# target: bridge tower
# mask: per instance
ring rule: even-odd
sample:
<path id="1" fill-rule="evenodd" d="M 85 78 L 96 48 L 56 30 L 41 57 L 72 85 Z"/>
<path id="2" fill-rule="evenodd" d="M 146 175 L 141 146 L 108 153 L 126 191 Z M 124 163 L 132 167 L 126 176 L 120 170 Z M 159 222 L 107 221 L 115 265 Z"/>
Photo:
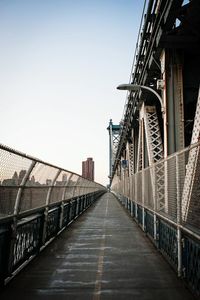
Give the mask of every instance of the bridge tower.
<path id="1" fill-rule="evenodd" d="M 113 125 L 112 120 L 111 118 L 109 124 L 109 125 L 107 129 L 109 132 L 109 175 L 110 181 L 113 173 L 113 168 L 116 156 L 117 151 L 120 138 L 120 130 L 121 126 L 119 125 Z"/>

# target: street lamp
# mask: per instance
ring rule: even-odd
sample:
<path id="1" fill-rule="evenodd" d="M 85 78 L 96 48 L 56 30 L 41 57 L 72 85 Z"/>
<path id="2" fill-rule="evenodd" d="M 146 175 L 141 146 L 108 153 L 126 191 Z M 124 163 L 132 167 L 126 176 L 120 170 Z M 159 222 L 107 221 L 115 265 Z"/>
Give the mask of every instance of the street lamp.
<path id="1" fill-rule="evenodd" d="M 116 88 L 120 90 L 137 91 L 141 89 L 144 89 L 149 91 L 153 93 L 158 99 L 161 105 L 161 111 L 163 115 L 163 127 L 164 145 L 164 158 L 166 158 L 168 153 L 167 146 L 168 141 L 167 136 L 168 131 L 167 130 L 167 117 L 165 111 L 165 106 L 161 97 L 155 90 L 147 86 L 132 84 L 122 84 L 120 85 Z"/>
<path id="2" fill-rule="evenodd" d="M 161 111 L 164 112 L 163 101 L 160 95 L 153 89 L 147 86 L 132 84 L 122 84 L 118 86 L 117 85 L 117 89 L 121 90 L 136 91 L 140 90 L 141 89 L 147 90 L 151 92 L 155 95 L 156 95 L 156 96 L 160 102 L 161 106 Z"/>

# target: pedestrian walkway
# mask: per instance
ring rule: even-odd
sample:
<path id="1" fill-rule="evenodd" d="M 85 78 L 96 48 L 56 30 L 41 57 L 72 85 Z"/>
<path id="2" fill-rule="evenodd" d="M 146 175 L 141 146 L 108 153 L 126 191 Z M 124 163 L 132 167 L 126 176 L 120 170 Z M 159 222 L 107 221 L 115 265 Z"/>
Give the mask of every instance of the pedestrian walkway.
<path id="1" fill-rule="evenodd" d="M 183 285 L 182 281 L 177 278 L 175 273 L 145 235 L 122 207 L 114 196 L 110 193 L 106 193 L 84 214 L 78 219 L 58 237 L 36 258 L 6 286 L 5 290 L 0 295 L 1 300 L 12 300 L 16 298 L 22 300 L 57 300 L 73 300 L 77 299 L 84 300 L 105 300 L 109 299 L 119 300 L 123 299 L 128 300 L 190 300 L 194 299 L 189 292 Z"/>

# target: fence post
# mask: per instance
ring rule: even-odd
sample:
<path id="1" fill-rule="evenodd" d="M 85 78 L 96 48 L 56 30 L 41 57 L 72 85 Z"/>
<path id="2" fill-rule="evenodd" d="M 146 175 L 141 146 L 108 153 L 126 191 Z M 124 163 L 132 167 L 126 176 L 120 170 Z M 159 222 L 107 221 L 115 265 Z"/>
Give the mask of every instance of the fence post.
<path id="1" fill-rule="evenodd" d="M 11 226 L 10 244 L 10 248 L 8 250 L 8 272 L 11 273 L 12 273 L 13 263 L 15 253 L 14 252 L 14 246 L 16 241 L 17 233 L 17 225 L 18 217 L 20 210 L 21 198 L 23 189 L 25 185 L 28 180 L 31 173 L 36 164 L 36 161 L 33 160 L 30 165 L 29 168 L 26 173 L 19 186 L 19 187 L 15 201 L 14 209 L 14 213 L 13 222 Z"/>
<path id="2" fill-rule="evenodd" d="M 144 232 L 145 230 L 145 211 L 144 206 L 145 202 L 144 204 L 145 200 L 145 176 L 144 172 L 145 172 L 143 168 L 142 171 L 142 227 Z"/>
<path id="3" fill-rule="evenodd" d="M 22 191 L 25 185 L 28 180 L 31 173 L 36 164 L 36 161 L 32 161 L 31 165 L 30 166 L 20 184 L 17 194 L 14 207 L 14 215 L 17 216 L 18 216 L 20 207 L 19 208 L 21 199 L 22 193 Z"/>
<path id="4" fill-rule="evenodd" d="M 176 157 L 176 179 L 177 197 L 177 237 L 178 263 L 177 269 L 178 277 L 181 277 L 182 273 L 182 241 L 180 225 L 181 225 L 181 204 L 180 187 L 180 180 L 179 163 L 179 158 L 177 154 Z"/>
<path id="5" fill-rule="evenodd" d="M 65 202 L 64 203 L 65 198 L 66 190 L 67 192 L 68 185 L 70 182 L 70 180 L 73 175 L 74 174 L 70 174 L 69 178 L 66 181 L 64 185 L 64 187 L 62 195 L 61 209 L 60 218 L 59 224 L 59 228 L 62 229 L 63 225 L 64 212 L 64 208 Z"/>
<path id="6" fill-rule="evenodd" d="M 138 220 L 137 207 L 138 192 L 137 181 L 137 177 L 138 177 L 136 173 L 135 180 L 135 219 Z"/>
<path id="7" fill-rule="evenodd" d="M 62 201 L 60 207 L 60 212 L 59 227 L 60 231 L 61 230 L 63 226 L 63 222 L 64 210 L 64 201 Z"/>
<path id="8" fill-rule="evenodd" d="M 46 240 L 46 232 L 47 230 L 48 218 L 49 204 L 52 191 L 55 183 L 57 179 L 61 172 L 61 168 L 60 170 L 59 168 L 53 180 L 52 179 L 52 183 L 48 190 L 46 200 L 46 202 L 44 214 L 44 221 L 43 225 L 42 240 L 42 244 L 45 244 Z"/>
<path id="9" fill-rule="evenodd" d="M 131 209 L 130 213 L 132 218 L 133 216 L 133 200 L 131 200 L 131 208 L 129 209 Z"/>
<path id="10" fill-rule="evenodd" d="M 154 220 L 154 239 L 156 242 L 157 238 L 157 217 L 156 215 L 157 207 L 156 190 L 156 175 L 155 164 L 153 164 L 152 169 L 152 181 L 153 197 L 153 206 L 154 216 L 153 214 Z"/>

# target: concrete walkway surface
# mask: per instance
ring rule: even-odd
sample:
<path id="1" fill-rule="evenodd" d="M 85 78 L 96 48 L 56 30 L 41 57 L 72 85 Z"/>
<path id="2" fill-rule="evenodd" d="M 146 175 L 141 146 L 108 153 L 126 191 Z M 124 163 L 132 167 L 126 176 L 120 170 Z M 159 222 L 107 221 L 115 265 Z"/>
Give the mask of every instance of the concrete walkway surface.
<path id="1" fill-rule="evenodd" d="M 68 228 L 60 235 L 36 258 L 8 284 L 0 295 L 0 300 L 13 300 L 16 298 L 22 300 L 65 300 L 73 300 L 77 299 L 84 300 L 105 300 L 109 299 L 120 300 L 190 300 L 194 298 L 179 279 L 168 264 L 137 225 L 120 205 L 115 197 L 111 193 L 106 193 Z"/>

